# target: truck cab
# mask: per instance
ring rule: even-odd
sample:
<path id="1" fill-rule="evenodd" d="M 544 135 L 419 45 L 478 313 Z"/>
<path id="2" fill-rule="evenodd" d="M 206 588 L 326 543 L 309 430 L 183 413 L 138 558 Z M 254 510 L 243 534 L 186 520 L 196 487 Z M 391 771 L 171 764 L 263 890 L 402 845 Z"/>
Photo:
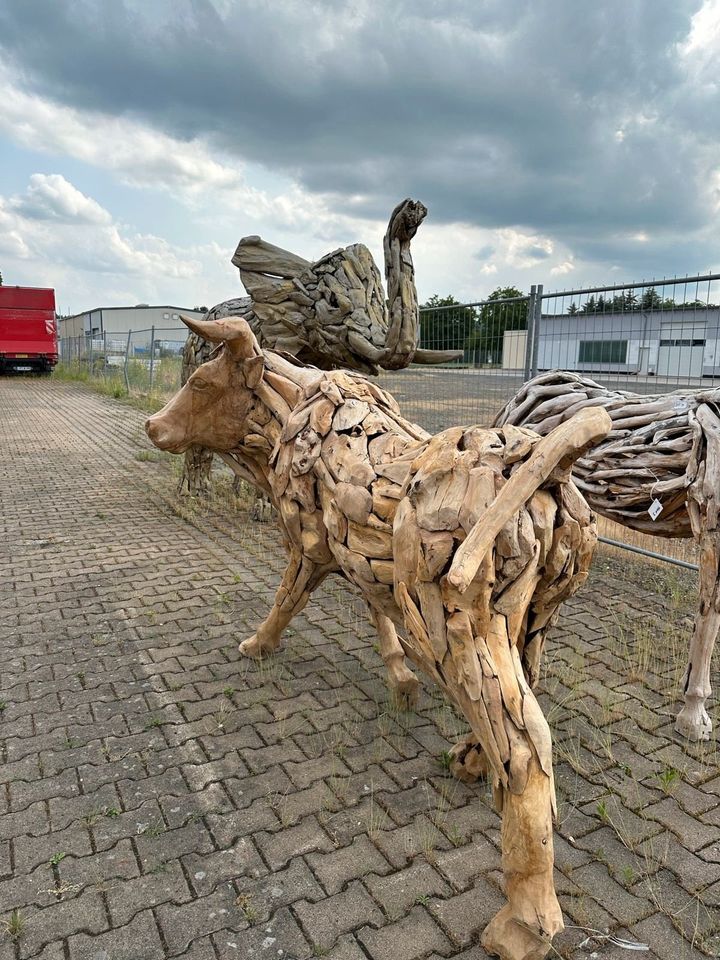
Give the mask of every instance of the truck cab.
<path id="1" fill-rule="evenodd" d="M 0 374 L 10 371 L 49 373 L 58 360 L 57 329 L 55 309 L 55 294 L 53 289 L 0 285 Z"/>

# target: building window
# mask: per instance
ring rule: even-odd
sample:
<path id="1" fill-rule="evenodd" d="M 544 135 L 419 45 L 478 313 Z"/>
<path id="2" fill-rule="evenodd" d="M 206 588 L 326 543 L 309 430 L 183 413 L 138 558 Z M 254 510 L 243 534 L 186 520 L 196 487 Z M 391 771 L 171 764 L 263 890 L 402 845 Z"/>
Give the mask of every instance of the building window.
<path id="1" fill-rule="evenodd" d="M 659 341 L 661 347 L 696 347 L 705 345 L 705 339 L 663 339 Z"/>
<path id="2" fill-rule="evenodd" d="M 621 364 L 626 363 L 628 340 L 618 340 L 606 341 L 595 340 L 591 341 L 580 341 L 579 346 L 579 363 L 610 363 Z"/>

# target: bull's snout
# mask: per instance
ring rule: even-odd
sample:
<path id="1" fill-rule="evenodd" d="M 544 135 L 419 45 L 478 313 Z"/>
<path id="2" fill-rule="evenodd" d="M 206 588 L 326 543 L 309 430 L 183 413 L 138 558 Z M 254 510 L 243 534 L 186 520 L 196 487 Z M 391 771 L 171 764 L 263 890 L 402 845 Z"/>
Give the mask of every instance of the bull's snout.
<path id="1" fill-rule="evenodd" d="M 181 438 L 177 437 L 164 418 L 156 414 L 145 421 L 145 430 L 152 443 L 160 449 L 175 453 L 182 453 L 187 448 L 188 444 L 182 442 Z"/>

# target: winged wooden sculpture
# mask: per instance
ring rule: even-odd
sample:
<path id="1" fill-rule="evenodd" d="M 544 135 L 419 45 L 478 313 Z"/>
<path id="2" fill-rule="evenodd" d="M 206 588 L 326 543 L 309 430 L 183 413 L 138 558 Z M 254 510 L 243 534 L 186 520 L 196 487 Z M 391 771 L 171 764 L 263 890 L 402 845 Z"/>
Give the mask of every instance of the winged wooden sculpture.
<path id="1" fill-rule="evenodd" d="M 394 208 L 383 241 L 387 295 L 378 269 L 368 248 L 359 243 L 338 249 L 312 262 L 254 236 L 242 238 L 232 259 L 249 296 L 225 301 L 212 308 L 205 317 L 209 321 L 237 315 L 246 319 L 262 347 L 290 354 L 307 363 L 326 370 L 344 368 L 375 376 L 380 369 L 397 370 L 414 363 L 433 364 L 457 359 L 463 351 L 434 351 L 419 348 L 419 312 L 410 244 L 428 211 L 422 203 L 407 198 Z M 207 492 L 211 455 L 205 451 L 192 451 L 187 456 L 179 491 L 196 495 Z M 183 384 L 194 369 L 208 358 L 214 348 L 192 333 L 183 352 Z"/>

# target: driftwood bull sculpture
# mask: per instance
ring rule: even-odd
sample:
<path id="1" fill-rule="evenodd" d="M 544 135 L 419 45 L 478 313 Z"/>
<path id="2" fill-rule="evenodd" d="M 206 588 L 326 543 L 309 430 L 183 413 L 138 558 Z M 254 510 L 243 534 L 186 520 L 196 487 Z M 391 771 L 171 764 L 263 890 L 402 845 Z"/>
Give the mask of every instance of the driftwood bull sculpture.
<path id="1" fill-rule="evenodd" d="M 358 243 L 334 251 L 313 262 L 252 236 L 241 239 L 233 259 L 249 296 L 225 301 L 211 308 L 205 320 L 218 320 L 232 315 L 246 318 L 261 347 L 291 354 L 324 370 L 343 368 L 376 375 L 380 369 L 401 369 L 412 363 L 434 364 L 461 357 L 463 351 L 434 351 L 419 348 L 419 316 L 411 242 L 428 212 L 423 204 L 408 198 L 397 205 L 391 215 L 383 241 L 387 300 L 378 268 L 368 248 Z M 188 451 L 178 492 L 203 495 L 208 491 L 212 453 L 200 448 Z M 182 382 L 211 355 L 213 347 L 192 332 L 184 348 Z"/>
<path id="2" fill-rule="evenodd" d="M 708 740 L 713 727 L 705 705 L 711 693 L 710 678 L 712 653 L 720 625 L 720 389 L 645 396 L 606 388 L 591 380 L 570 372 L 552 371 L 528 381 L 495 418 L 495 426 L 522 425 L 545 435 L 583 409 L 604 408 L 612 418 L 612 432 L 575 463 L 572 476 L 592 508 L 600 514 L 637 531 L 663 537 L 695 538 L 700 548 L 700 604 L 684 680 L 684 705 L 676 720 L 676 730 L 690 741 Z"/>
<path id="3" fill-rule="evenodd" d="M 393 687 L 409 692 L 417 682 L 405 663 L 406 656 L 439 684 L 463 712 L 484 750 L 502 818 L 502 851 L 508 901 L 483 932 L 485 949 L 507 960 L 539 960 L 563 923 L 553 884 L 553 776 L 549 728 L 525 676 L 535 673 L 546 632 L 561 604 L 586 578 L 595 539 L 595 519 L 570 479 L 572 460 L 609 430 L 610 420 L 603 410 L 585 411 L 545 439 L 521 428 L 456 427 L 431 437 L 404 419 L 392 397 L 364 378 L 343 372 L 324 373 L 261 350 L 246 321 L 185 322 L 204 339 L 225 344 L 217 356 L 194 373 L 182 390 L 145 425 L 153 443 L 176 454 L 197 443 L 217 452 L 269 496 L 277 509 L 290 559 L 271 612 L 239 650 L 256 658 L 277 650 L 282 631 L 328 573 L 339 573 L 356 586 L 368 604 Z"/>

